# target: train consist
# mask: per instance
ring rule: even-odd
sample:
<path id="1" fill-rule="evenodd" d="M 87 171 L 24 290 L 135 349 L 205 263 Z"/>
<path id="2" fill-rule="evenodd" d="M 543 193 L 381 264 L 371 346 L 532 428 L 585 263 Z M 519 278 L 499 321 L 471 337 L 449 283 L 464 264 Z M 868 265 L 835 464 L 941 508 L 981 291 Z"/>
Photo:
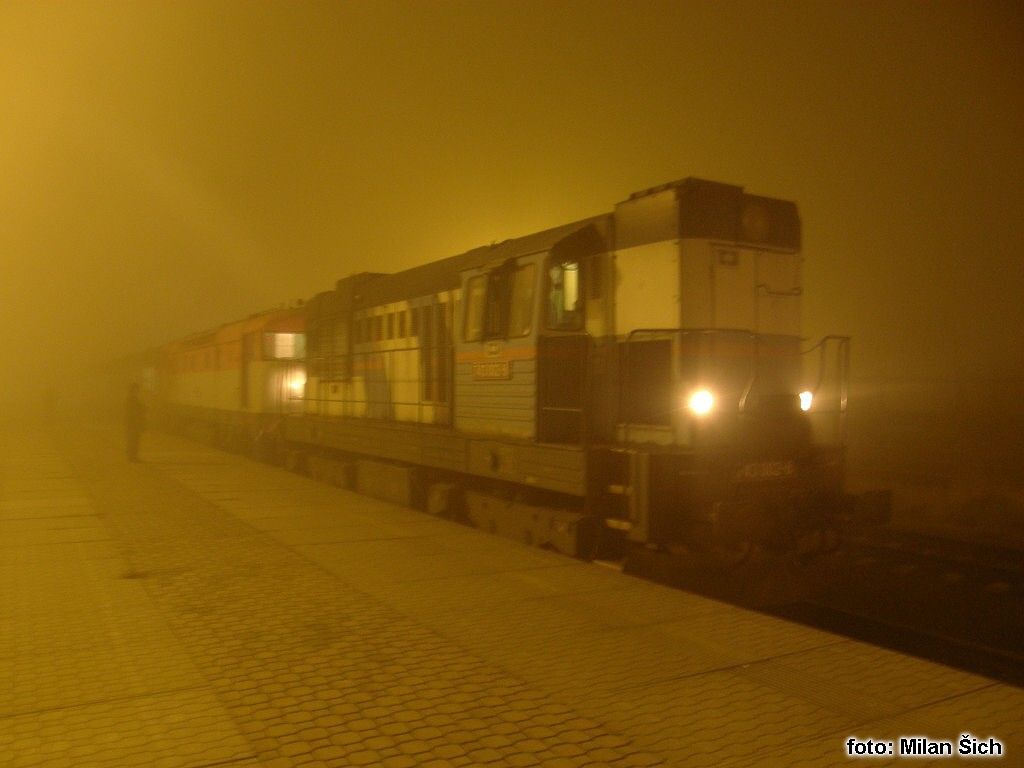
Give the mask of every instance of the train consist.
<path id="1" fill-rule="evenodd" d="M 223 444 L 253 445 L 319 477 L 473 522 L 486 529 L 579 556 L 590 556 L 610 542 L 741 557 L 755 550 L 807 557 L 832 549 L 856 506 L 844 490 L 844 436 L 850 340 L 837 336 L 806 344 L 801 337 L 801 226 L 795 203 L 748 194 L 741 187 L 690 178 L 634 193 L 607 213 L 393 274 L 361 273 L 344 278 L 300 307 L 267 313 L 165 346 L 158 354 L 155 406 L 168 420 L 210 429 Z"/>

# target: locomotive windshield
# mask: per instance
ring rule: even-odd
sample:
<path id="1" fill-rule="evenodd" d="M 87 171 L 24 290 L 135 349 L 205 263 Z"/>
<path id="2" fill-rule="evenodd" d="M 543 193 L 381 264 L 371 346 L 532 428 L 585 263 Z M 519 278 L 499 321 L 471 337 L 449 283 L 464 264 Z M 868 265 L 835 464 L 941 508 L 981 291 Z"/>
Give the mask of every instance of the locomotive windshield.
<path id="1" fill-rule="evenodd" d="M 533 307 L 534 303 L 536 265 L 531 263 L 520 267 L 512 275 L 507 337 L 511 338 L 524 336 L 529 334 L 532 328 Z"/>

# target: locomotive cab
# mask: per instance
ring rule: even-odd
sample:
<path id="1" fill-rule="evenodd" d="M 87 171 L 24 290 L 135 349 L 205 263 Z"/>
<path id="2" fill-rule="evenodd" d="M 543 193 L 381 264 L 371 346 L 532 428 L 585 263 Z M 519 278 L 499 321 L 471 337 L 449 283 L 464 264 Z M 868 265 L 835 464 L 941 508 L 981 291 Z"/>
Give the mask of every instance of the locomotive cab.
<path id="1" fill-rule="evenodd" d="M 833 530 L 842 506 L 842 464 L 849 340 L 832 336 L 804 351 L 800 330 L 800 223 L 794 203 L 746 194 L 741 188 L 692 178 L 635 194 L 617 206 L 615 214 L 615 297 L 614 306 L 615 370 L 605 384 L 617 397 L 614 449 L 606 463 L 619 482 L 594 485 L 609 511 L 609 523 L 639 543 L 699 547 L 755 543 L 786 551 L 834 539 Z M 610 500 L 609 487 L 623 497 Z"/>
<path id="2" fill-rule="evenodd" d="M 455 345 L 456 428 L 461 432 L 527 439 L 541 443 L 580 444 L 584 437 L 590 412 L 586 395 L 592 344 L 591 329 L 602 320 L 594 311 L 600 305 L 584 300 L 593 257 L 607 250 L 606 239 L 601 233 L 602 217 L 555 230 L 535 250 L 489 262 L 462 272 L 461 309 L 456 322 Z"/>

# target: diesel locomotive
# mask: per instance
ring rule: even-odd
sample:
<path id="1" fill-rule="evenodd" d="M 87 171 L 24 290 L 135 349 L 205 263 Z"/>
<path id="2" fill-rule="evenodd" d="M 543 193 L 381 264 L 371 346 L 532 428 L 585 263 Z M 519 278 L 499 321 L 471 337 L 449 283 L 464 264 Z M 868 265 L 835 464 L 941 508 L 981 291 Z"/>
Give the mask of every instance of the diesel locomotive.
<path id="1" fill-rule="evenodd" d="M 279 440 L 281 417 L 300 408 L 306 378 L 304 316 L 300 308 L 282 308 L 264 312 L 171 342 L 145 357 L 142 384 L 149 392 L 158 420 L 168 427 L 210 439 L 222 447 L 264 453 Z"/>
<path id="2" fill-rule="evenodd" d="M 689 178 L 634 193 L 606 213 L 392 274 L 355 273 L 296 308 L 263 315 L 169 345 L 161 353 L 159 407 L 173 418 L 216 424 L 219 433 L 272 444 L 273 453 L 317 475 L 370 493 L 465 519 L 486 529 L 586 558 L 610 542 L 741 557 L 753 550 L 808 556 L 834 548 L 856 505 L 844 489 L 844 439 L 850 359 L 850 339 L 836 335 L 809 342 L 801 334 L 801 222 L 794 202 L 746 193 L 740 186 Z"/>

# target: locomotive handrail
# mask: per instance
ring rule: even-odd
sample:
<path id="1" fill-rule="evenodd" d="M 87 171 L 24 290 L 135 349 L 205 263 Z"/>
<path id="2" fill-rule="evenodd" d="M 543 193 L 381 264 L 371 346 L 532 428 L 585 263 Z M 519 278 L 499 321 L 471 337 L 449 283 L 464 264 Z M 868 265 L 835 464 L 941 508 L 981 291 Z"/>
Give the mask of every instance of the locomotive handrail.
<path id="1" fill-rule="evenodd" d="M 760 334 L 749 333 L 754 342 L 754 351 L 750 359 L 750 367 L 751 371 L 739 402 L 739 413 L 746 413 L 747 401 L 756 381 L 758 370 L 757 361 L 760 355 Z"/>
<path id="2" fill-rule="evenodd" d="M 838 366 L 837 375 L 839 387 L 839 405 L 837 413 L 837 430 L 840 443 L 845 443 L 847 431 L 847 421 L 849 380 L 851 368 L 850 336 L 832 334 L 821 337 L 816 343 L 806 349 L 799 352 L 800 356 L 810 354 L 818 350 L 819 356 L 818 373 L 817 378 L 811 391 L 815 397 L 821 388 L 826 375 L 829 344 L 833 342 L 838 344 L 837 356 Z"/>
<path id="3" fill-rule="evenodd" d="M 849 350 L 850 336 L 828 335 L 823 337 L 816 343 L 805 350 L 801 350 L 798 354 L 803 355 L 819 350 L 820 357 L 822 362 L 819 366 L 818 378 L 812 391 L 816 391 L 820 386 L 823 380 L 824 376 L 825 365 L 824 365 L 828 342 L 833 341 L 839 342 L 842 360 L 841 364 L 844 373 L 848 373 L 849 367 Z M 845 386 L 842 398 L 842 408 L 845 410 L 846 405 Z"/>

